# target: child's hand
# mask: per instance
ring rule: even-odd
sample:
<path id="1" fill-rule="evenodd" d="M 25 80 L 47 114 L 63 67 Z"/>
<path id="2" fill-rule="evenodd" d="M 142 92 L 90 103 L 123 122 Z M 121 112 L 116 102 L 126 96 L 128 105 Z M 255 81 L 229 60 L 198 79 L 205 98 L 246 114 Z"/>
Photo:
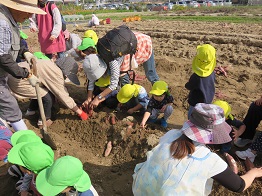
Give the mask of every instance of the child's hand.
<path id="1" fill-rule="evenodd" d="M 140 125 L 144 130 L 146 123 L 146 122 L 142 121 Z"/>
<path id="2" fill-rule="evenodd" d="M 161 108 L 160 112 L 164 113 L 165 109 L 166 109 L 167 105 L 165 105 Z"/>
<path id="3" fill-rule="evenodd" d="M 233 131 L 233 137 L 234 141 L 238 141 L 237 140 L 241 134 L 240 135 L 239 131 L 232 127 Z"/>
<path id="4" fill-rule="evenodd" d="M 127 113 L 129 114 L 133 114 L 134 113 L 134 109 L 132 108 L 128 110 Z"/>

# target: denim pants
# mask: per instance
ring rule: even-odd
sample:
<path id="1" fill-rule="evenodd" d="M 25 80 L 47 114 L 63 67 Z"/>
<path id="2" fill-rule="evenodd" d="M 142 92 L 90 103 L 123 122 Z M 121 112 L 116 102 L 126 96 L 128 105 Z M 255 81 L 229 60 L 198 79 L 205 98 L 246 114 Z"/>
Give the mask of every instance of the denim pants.
<path id="1" fill-rule="evenodd" d="M 152 55 L 151 56 L 147 61 L 143 63 L 144 71 L 145 69 L 145 74 L 147 78 L 151 83 L 153 86 L 154 82 L 155 82 L 159 80 L 159 77 L 156 71 L 156 68 L 154 56 L 154 51 L 152 51 Z"/>
<path id="2" fill-rule="evenodd" d="M 151 56 L 147 61 L 143 63 L 143 67 L 145 72 L 145 74 L 147 78 L 151 83 L 153 86 L 154 82 L 155 82 L 159 80 L 159 77 L 156 71 L 156 69 L 154 57 L 154 51 L 152 51 L 152 55 Z M 127 74 L 123 75 L 125 76 L 120 77 L 120 83 L 121 87 L 125 85 L 125 84 L 129 84 L 130 82 L 129 75 Z"/>
<path id="3" fill-rule="evenodd" d="M 42 98 L 43 105 L 45 116 L 46 116 L 46 120 L 51 119 L 52 113 L 52 109 L 54 102 L 55 98 L 53 94 L 50 92 L 49 92 L 43 97 Z M 33 111 L 34 111 L 38 110 L 39 106 L 38 108 L 38 103 L 37 99 L 31 99 L 28 110 Z"/>

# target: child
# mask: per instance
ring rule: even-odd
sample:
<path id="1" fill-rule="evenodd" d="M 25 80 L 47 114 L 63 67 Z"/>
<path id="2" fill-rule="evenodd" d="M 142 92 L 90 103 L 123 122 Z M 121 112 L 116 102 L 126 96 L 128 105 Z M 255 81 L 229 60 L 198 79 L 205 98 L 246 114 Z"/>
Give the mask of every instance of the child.
<path id="1" fill-rule="evenodd" d="M 23 55 L 25 51 L 29 51 L 28 45 L 26 41 L 26 40 L 28 37 L 25 33 L 20 30 L 19 33 L 20 31 L 20 48 L 16 61 L 18 63 L 22 61 L 22 59 L 24 59 Z"/>
<path id="2" fill-rule="evenodd" d="M 231 131 L 230 136 L 235 140 L 233 141 L 237 141 L 240 135 L 244 132 L 246 128 L 245 124 L 241 121 L 234 118 L 231 113 L 231 108 L 229 104 L 225 101 L 220 100 L 216 100 L 212 103 L 222 108 L 223 109 L 226 120 L 226 124 L 227 123 L 231 126 L 233 126 Z M 224 153 L 229 152 L 229 151 L 231 148 L 231 142 L 227 142 L 229 143 L 222 144 L 221 148 L 221 152 Z M 233 127 L 235 127 L 239 130 L 234 129 Z"/>
<path id="3" fill-rule="evenodd" d="M 103 76 L 96 81 L 95 84 L 93 95 L 96 96 L 103 92 L 105 88 L 107 88 L 110 84 L 110 76 L 108 75 L 104 75 L 106 76 Z M 101 103 L 107 107 L 111 109 L 115 109 L 116 108 L 118 104 L 118 100 L 117 100 L 116 96 L 118 92 L 117 90 L 114 90 L 107 95 L 107 96 L 102 98 L 102 102 Z"/>
<path id="4" fill-rule="evenodd" d="M 12 147 L 11 142 L 12 131 L 8 128 L 4 121 L 0 118 L 0 161 L 8 162 L 7 161 L 7 155 L 9 151 Z"/>
<path id="5" fill-rule="evenodd" d="M 121 109 L 125 108 L 126 109 L 128 114 L 132 114 L 137 111 L 142 111 L 140 112 L 144 113 L 147 107 L 149 100 L 149 98 L 145 88 L 140 85 L 135 84 L 131 85 L 132 84 L 125 84 L 120 90 L 117 95 L 117 98 L 120 103 L 119 102 L 118 108 Z"/>
<path id="6" fill-rule="evenodd" d="M 205 103 L 209 104 L 212 103 L 215 93 L 215 74 L 214 69 L 216 65 L 216 51 L 214 47 L 208 44 L 205 44 L 197 46 L 197 53 L 193 60 L 192 67 L 192 68 L 194 72 L 191 76 L 189 80 L 185 85 L 185 87 L 189 90 L 190 90 L 188 98 L 189 107 L 188 116 L 189 117 L 192 111 L 194 106 L 198 103 Z"/>
<path id="7" fill-rule="evenodd" d="M 247 157 L 252 163 L 254 162 L 256 155 L 257 157 L 257 152 L 262 152 L 262 134 L 260 134 L 255 140 L 247 150 L 243 151 L 237 151 L 235 152 L 237 156 L 241 159 L 245 160 Z"/>
<path id="8" fill-rule="evenodd" d="M 78 52 L 79 54 L 79 51 L 77 47 L 81 45 L 82 40 L 81 39 L 77 34 L 71 33 L 67 30 L 66 30 L 62 33 L 64 33 L 66 46 L 66 50 L 65 55 L 68 56 L 68 55 L 74 57 L 74 58 L 78 58 L 79 57 Z"/>
<path id="9" fill-rule="evenodd" d="M 83 169 L 83 165 L 80 160 L 74 157 L 70 156 L 65 156 L 56 160 L 52 166 L 41 171 L 36 179 L 36 186 L 40 193 L 44 196 L 50 196 L 61 195 L 58 193 L 65 193 L 68 195 L 88 196 L 86 195 L 98 196 L 97 192 L 91 184 L 91 181 L 87 173 Z"/>
<path id="10" fill-rule="evenodd" d="M 90 38 L 94 41 L 95 45 L 96 45 L 98 41 L 98 37 L 96 33 L 94 33 L 96 32 L 92 30 L 88 30 L 84 32 L 84 34 L 83 38 Z"/>
<path id="11" fill-rule="evenodd" d="M 16 185 L 18 190 L 19 189 L 22 196 L 27 194 L 29 189 L 33 191 L 35 195 L 40 195 L 37 191 L 35 187 L 35 175 L 39 173 L 42 170 L 52 165 L 54 160 L 54 153 L 50 147 L 36 139 L 38 136 L 32 134 L 31 136 L 26 133 L 27 134 L 23 134 L 18 138 L 20 138 L 21 142 L 17 143 L 13 147 L 9 152 L 8 155 L 8 161 L 11 163 L 18 165 L 19 169 L 25 174 L 24 176 Z M 24 141 L 20 137 L 24 137 L 31 138 L 30 141 Z M 19 188 L 18 186 L 19 182 L 21 182 Z"/>
<path id="12" fill-rule="evenodd" d="M 172 108 L 171 103 L 173 103 L 173 98 L 168 91 L 168 86 L 166 82 L 162 81 L 158 81 L 153 84 L 152 91 L 151 89 L 150 94 L 152 94 L 152 96 L 147 107 L 147 109 L 142 120 L 141 125 L 144 128 L 148 118 L 150 122 L 156 122 L 158 117 L 160 113 L 164 113 L 164 115 L 161 119 L 161 126 L 165 128 L 167 127 L 167 120 L 171 115 L 173 111 L 173 106 Z"/>

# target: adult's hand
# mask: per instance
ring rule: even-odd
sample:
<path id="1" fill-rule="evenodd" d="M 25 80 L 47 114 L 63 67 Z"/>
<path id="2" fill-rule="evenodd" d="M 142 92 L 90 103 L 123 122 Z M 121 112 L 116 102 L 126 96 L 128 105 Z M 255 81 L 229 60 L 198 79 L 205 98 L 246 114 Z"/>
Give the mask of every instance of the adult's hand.
<path id="1" fill-rule="evenodd" d="M 23 54 L 25 58 L 29 65 L 33 64 L 32 63 L 32 59 L 35 59 L 35 57 L 32 53 L 28 52 L 26 52 Z"/>
<path id="2" fill-rule="evenodd" d="M 30 28 L 31 33 L 32 32 L 36 32 L 38 30 L 35 28 Z"/>
<path id="3" fill-rule="evenodd" d="M 90 108 L 92 109 L 96 108 L 99 104 L 100 102 L 96 96 L 90 104 Z"/>
<path id="4" fill-rule="evenodd" d="M 49 40 L 53 41 L 57 38 L 53 35 L 51 35 L 49 39 Z"/>
<path id="5" fill-rule="evenodd" d="M 255 104 L 259 106 L 261 106 L 262 104 L 262 96 L 261 98 L 255 101 Z"/>
<path id="6" fill-rule="evenodd" d="M 38 82 L 39 84 L 39 80 L 35 75 L 31 74 L 30 74 L 28 78 L 30 84 L 34 87 L 35 87 Z"/>

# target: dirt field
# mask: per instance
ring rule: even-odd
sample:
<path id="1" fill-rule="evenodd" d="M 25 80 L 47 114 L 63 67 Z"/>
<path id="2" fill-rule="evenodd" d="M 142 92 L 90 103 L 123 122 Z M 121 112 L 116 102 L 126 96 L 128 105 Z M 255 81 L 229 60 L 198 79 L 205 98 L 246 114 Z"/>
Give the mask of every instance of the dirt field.
<path id="1" fill-rule="evenodd" d="M 149 21 L 143 21 L 127 23 L 133 30 L 142 32 L 152 37 L 157 69 L 160 79 L 166 81 L 169 85 L 171 93 L 174 97 L 174 112 L 168 122 L 168 130 L 181 127 L 186 118 L 188 105 L 187 100 L 188 92 L 184 86 L 192 73 L 191 64 L 197 45 L 207 43 L 213 45 L 217 51 L 217 65 L 231 66 L 227 77 L 220 75 L 216 75 L 216 90 L 221 98 L 229 102 L 232 107 L 232 112 L 236 118 L 243 119 L 251 102 L 255 100 L 261 96 L 262 70 L 262 26 L 257 24 L 242 24 L 210 22 Z M 149 125 L 145 131 L 140 128 L 141 116 L 134 116 L 134 125 L 132 129 L 127 129 L 127 124 L 122 120 L 127 116 L 122 113 L 115 113 L 118 120 L 115 125 L 111 125 L 106 119 L 113 112 L 105 108 L 96 111 L 92 118 L 87 121 L 81 121 L 69 110 L 60 105 L 56 120 L 48 130 L 54 138 L 58 146 L 55 157 L 70 155 L 77 157 L 84 163 L 84 167 L 91 177 L 92 182 L 101 196 L 118 195 L 127 196 L 132 195 L 132 177 L 134 165 L 144 160 L 146 152 L 156 145 L 159 138 L 167 131 L 156 125 Z M 86 97 L 84 73 L 79 73 L 83 85 L 79 87 L 68 84 L 67 86 L 71 96 L 79 103 L 83 102 Z M 4 175 L 1 180 L 1 190 L 0 195 L 17 195 L 13 190 L 13 180 Z M 113 21 L 109 24 L 100 26 L 94 29 L 100 38 L 106 31 L 123 23 L 119 21 Z M 243 195 L 261 195 L 261 181 L 256 180 L 253 184 Z M 212 195 L 237 195 L 214 183 Z M 28 44 L 35 51 L 39 50 L 37 43 L 37 35 L 24 30 L 29 35 Z M 70 31 L 82 35 L 87 28 L 86 24 L 77 27 L 69 26 Z M 103 156 L 107 141 L 113 141 L 113 150 L 107 158 Z M 36 125 L 38 117 L 26 120 L 28 127 L 40 133 Z M 20 104 L 23 112 L 27 110 L 28 100 L 22 100 Z M 151 86 L 147 79 L 139 82 L 149 91 Z M 245 172 L 244 164 L 238 160 L 241 175 Z M 262 166 L 261 157 L 257 157 L 255 166 Z M 138 74 L 143 75 L 143 70 L 137 69 Z"/>

